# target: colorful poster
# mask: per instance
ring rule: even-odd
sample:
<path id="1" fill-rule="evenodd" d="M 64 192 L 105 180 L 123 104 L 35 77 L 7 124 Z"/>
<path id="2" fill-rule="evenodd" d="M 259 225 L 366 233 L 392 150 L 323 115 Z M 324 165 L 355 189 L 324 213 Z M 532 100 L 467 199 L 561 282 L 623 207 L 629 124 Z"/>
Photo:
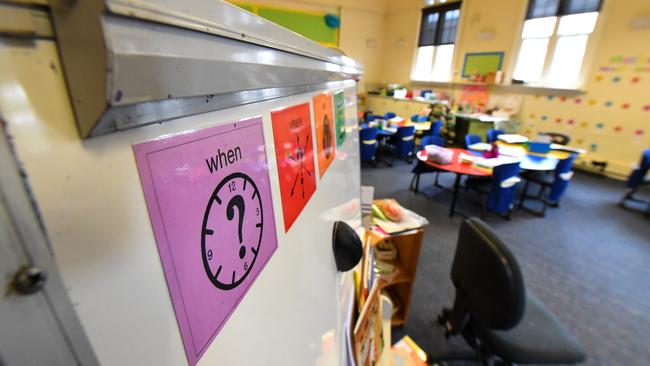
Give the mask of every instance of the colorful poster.
<path id="1" fill-rule="evenodd" d="M 337 148 L 340 148 L 344 142 L 346 137 L 345 122 L 345 103 L 344 92 L 345 91 L 341 90 L 334 93 L 334 112 L 335 116 L 336 136 L 336 143 Z"/>
<path id="2" fill-rule="evenodd" d="M 306 103 L 271 112 L 277 165 L 282 202 L 285 232 L 287 232 L 315 191 L 316 187 L 315 169 L 311 123 L 309 104 Z"/>
<path id="3" fill-rule="evenodd" d="M 137 144 L 133 148 L 155 238 L 189 364 L 194 366 L 221 329 L 276 250 L 277 240 L 261 116 L 250 119 Z"/>
<path id="4" fill-rule="evenodd" d="M 313 100 L 314 116 L 316 128 L 316 134 L 318 154 L 318 160 L 320 177 L 323 177 L 330 164 L 334 160 L 335 150 L 335 136 L 332 103 L 332 94 L 328 92 L 314 96 Z"/>

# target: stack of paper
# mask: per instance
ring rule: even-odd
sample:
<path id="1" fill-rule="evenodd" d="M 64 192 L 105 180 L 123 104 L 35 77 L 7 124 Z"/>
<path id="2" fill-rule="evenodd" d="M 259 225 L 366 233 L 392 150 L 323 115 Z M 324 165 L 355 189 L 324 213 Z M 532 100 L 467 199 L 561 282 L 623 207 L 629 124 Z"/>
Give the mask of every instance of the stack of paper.
<path id="1" fill-rule="evenodd" d="M 511 144 L 518 144 L 528 142 L 528 138 L 524 136 L 517 134 L 502 134 L 498 136 L 498 139 L 504 142 Z"/>
<path id="2" fill-rule="evenodd" d="M 582 154 L 586 153 L 586 150 L 577 148 L 575 148 L 563 145 L 553 143 L 550 145 L 550 149 L 554 150 L 570 152 L 570 153 L 574 153 L 582 155 Z"/>
<path id="3" fill-rule="evenodd" d="M 521 160 L 514 157 L 503 155 L 498 156 L 500 157 L 487 159 L 485 158 L 480 158 L 476 159 L 475 164 L 482 167 L 493 168 L 500 165 L 518 162 Z"/>
<path id="4" fill-rule="evenodd" d="M 480 142 L 468 146 L 469 151 L 470 150 L 479 151 L 490 151 L 493 149 L 492 148 L 491 144 L 482 142 Z"/>
<path id="5" fill-rule="evenodd" d="M 520 147 L 504 146 L 499 146 L 499 154 L 501 155 L 505 155 L 513 157 L 518 157 L 520 158 L 526 155 L 526 150 Z"/>

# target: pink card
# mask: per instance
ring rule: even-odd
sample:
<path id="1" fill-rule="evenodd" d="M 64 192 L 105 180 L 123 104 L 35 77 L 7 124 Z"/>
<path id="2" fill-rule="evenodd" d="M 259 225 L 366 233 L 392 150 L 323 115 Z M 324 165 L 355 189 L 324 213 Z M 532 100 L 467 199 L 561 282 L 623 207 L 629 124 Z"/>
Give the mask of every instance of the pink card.
<path id="1" fill-rule="evenodd" d="M 133 147 L 147 205 L 160 257 L 189 363 L 195 365 L 235 309 L 277 248 L 277 240 L 261 116 L 214 127 L 166 137 L 138 144 Z"/>

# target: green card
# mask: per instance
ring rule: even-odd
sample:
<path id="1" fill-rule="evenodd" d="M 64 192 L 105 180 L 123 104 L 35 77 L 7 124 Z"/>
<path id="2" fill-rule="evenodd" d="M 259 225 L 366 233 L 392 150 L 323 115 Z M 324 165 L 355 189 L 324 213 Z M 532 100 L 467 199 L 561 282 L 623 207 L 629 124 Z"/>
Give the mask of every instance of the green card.
<path id="1" fill-rule="evenodd" d="M 343 143 L 345 139 L 346 135 L 345 124 L 345 105 L 344 92 L 341 90 L 334 93 L 334 109 L 337 147 L 340 147 Z"/>

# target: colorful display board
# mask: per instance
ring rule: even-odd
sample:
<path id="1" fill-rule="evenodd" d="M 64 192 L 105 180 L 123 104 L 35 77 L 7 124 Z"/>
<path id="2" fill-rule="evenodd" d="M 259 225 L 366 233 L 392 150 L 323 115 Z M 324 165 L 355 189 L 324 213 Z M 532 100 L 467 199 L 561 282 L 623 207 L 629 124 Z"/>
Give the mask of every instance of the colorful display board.
<path id="1" fill-rule="evenodd" d="M 320 177 L 323 177 L 327 169 L 334 159 L 335 155 L 336 133 L 334 127 L 334 120 L 332 104 L 332 94 L 328 92 L 314 96 L 313 100 L 314 116 L 316 128 L 316 132 L 318 155 L 318 160 Z"/>
<path id="2" fill-rule="evenodd" d="M 277 240 L 263 130 L 262 117 L 248 119 L 137 144 L 133 148 L 154 234 L 189 364 L 194 366 L 226 322 L 277 248 Z"/>
<path id="3" fill-rule="evenodd" d="M 271 112 L 276 157 L 282 203 L 285 232 L 287 232 L 311 197 L 316 189 L 316 183 L 312 133 L 309 102 Z"/>

